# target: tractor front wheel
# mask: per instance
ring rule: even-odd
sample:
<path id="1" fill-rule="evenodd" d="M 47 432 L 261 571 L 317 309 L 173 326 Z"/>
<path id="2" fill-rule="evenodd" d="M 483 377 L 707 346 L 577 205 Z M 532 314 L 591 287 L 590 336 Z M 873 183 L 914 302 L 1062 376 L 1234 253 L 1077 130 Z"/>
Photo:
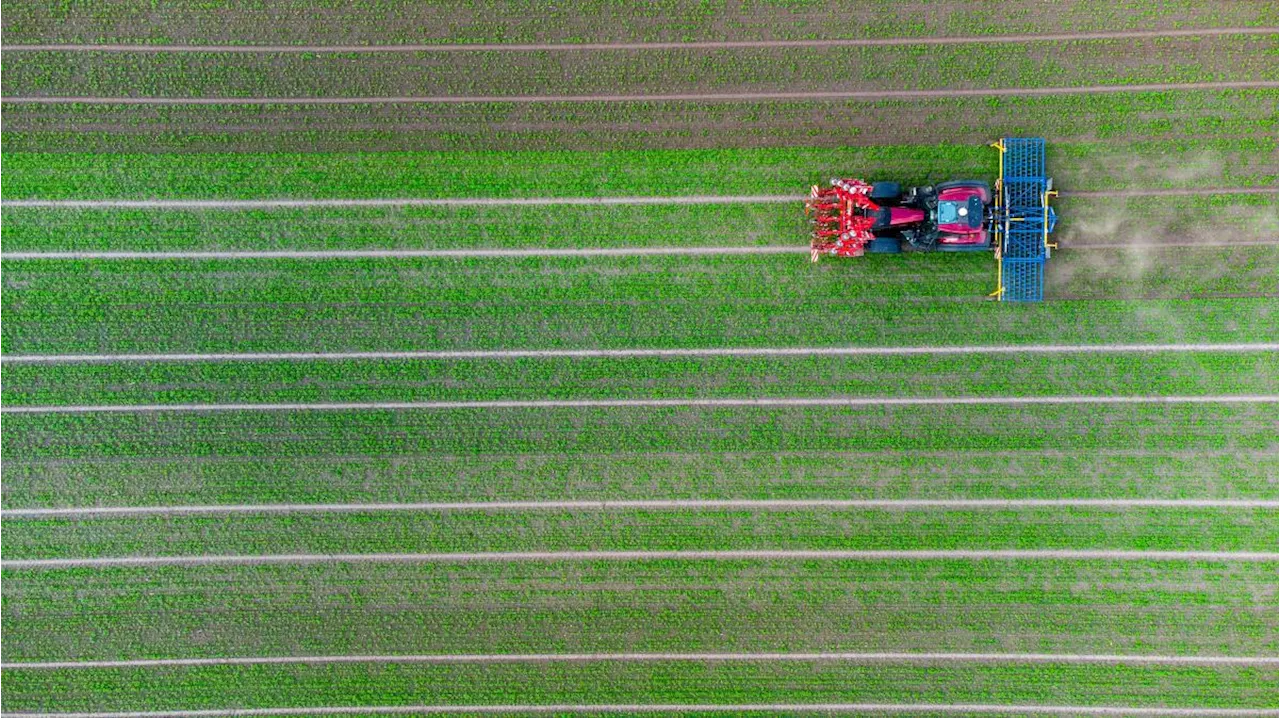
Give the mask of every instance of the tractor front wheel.
<path id="1" fill-rule="evenodd" d="M 869 242 L 866 246 L 866 253 L 902 253 L 902 248 L 901 241 L 895 237 L 877 237 Z"/>
<path id="2" fill-rule="evenodd" d="M 879 204 L 897 204 L 901 199 L 902 193 L 902 189 L 900 184 L 896 182 L 877 182 L 873 184 L 869 197 L 873 201 Z"/>

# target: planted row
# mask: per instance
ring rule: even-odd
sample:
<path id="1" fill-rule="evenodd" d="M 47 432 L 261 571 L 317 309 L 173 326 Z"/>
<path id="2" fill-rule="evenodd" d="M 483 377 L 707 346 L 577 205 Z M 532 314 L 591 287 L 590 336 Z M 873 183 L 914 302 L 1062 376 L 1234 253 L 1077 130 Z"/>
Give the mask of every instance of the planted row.
<path id="1" fill-rule="evenodd" d="M 185 457 L 204 460 L 232 457 L 413 456 L 425 453 L 460 454 L 562 453 L 568 455 L 633 452 L 871 451 L 1090 451 L 1261 451 L 1274 448 L 1275 400 L 1247 402 L 1027 405 L 701 407 L 696 406 L 583 408 L 579 407 L 338 410 L 284 411 L 151 412 L 10 415 L 6 421 L 5 456 L 24 460 Z"/>
<path id="2" fill-rule="evenodd" d="M 892 177 L 906 183 L 934 182 L 965 176 L 994 179 L 998 165 L 997 154 L 983 143 L 997 138 L 988 134 L 964 144 L 858 146 L 837 148 L 793 147 L 749 149 L 622 150 L 601 152 L 545 151 L 157 154 L 44 153 L 17 152 L 6 158 L 5 199 L 201 199 L 469 197 L 538 197 L 802 194 L 809 185 L 838 176 Z M 1048 147 L 1048 168 L 1061 189 L 1103 190 L 1144 188 L 1276 186 L 1273 143 L 1270 138 L 1207 139 L 1106 144 L 1051 142 Z"/>

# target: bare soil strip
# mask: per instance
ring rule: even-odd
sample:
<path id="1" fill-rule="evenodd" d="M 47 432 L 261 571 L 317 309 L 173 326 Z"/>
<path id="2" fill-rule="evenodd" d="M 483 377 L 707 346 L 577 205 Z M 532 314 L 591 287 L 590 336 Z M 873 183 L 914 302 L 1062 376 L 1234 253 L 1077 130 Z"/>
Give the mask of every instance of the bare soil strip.
<path id="1" fill-rule="evenodd" d="M 28 199 L 3 200 L 0 204 L 4 207 L 30 207 L 84 209 L 121 208 L 148 209 L 248 209 L 271 208 L 440 206 L 529 206 L 574 205 L 586 206 L 603 205 L 692 205 L 802 202 L 804 197 L 797 195 L 687 196 L 652 196 L 493 198 L 392 198 L 366 199 L 296 199 L 210 200 L 50 200 Z"/>
<path id="2" fill-rule="evenodd" d="M 1280 343 L 1187 343 L 1180 344 L 1018 345 L 976 345 L 897 347 L 768 347 L 653 349 L 480 350 L 470 351 L 334 352 L 179 354 L 25 355 L 0 355 L 0 363 L 65 363 L 294 361 L 516 359 L 521 358 L 631 358 L 698 357 L 915 355 L 1107 353 L 1186 352 L 1254 352 L 1279 350 Z"/>
<path id="3" fill-rule="evenodd" d="M 1262 395 L 1205 395 L 1201 396 L 1155 396 L 933 397 L 768 398 L 756 399 L 629 399 L 607 400 L 503 400 L 481 401 L 308 403 L 200 404 L 3 406 L 0 413 L 9 414 L 171 413 L 255 411 L 312 411 L 516 409 L 670 407 L 788 407 L 829 406 L 833 407 L 888 406 L 1015 405 L 1149 404 L 1280 403 L 1280 396 Z"/>
<path id="4" fill-rule="evenodd" d="M 1179 241 L 1165 242 L 1101 243 L 1090 242 L 1074 243 L 1060 247 L 1057 251 L 1082 250 L 1116 250 L 1120 249 L 1145 250 L 1172 248 L 1221 247 L 1238 247 L 1277 246 L 1277 240 L 1229 240 L 1227 241 Z"/>
<path id="5" fill-rule="evenodd" d="M 1144 197 L 1167 196 L 1197 196 L 1219 194 L 1274 194 L 1280 192 L 1280 188 L 1270 187 L 1254 187 L 1227 189 L 1199 187 L 1195 188 L 1139 189 L 1123 189 L 1088 191 L 1062 190 L 1059 196 L 1088 198 L 1099 197 Z"/>
<path id="6" fill-rule="evenodd" d="M 801 202 L 806 198 L 799 195 L 685 195 L 676 196 L 531 197 L 517 198 L 452 197 L 448 198 L 308 199 L 169 199 L 132 200 L 128 199 L 77 200 L 59 199 L 3 199 L 0 204 L 5 208 L 124 209 L 246 209 L 342 207 L 470 206 L 635 205 L 700 205 Z M 1191 188 L 1146 188 L 1091 191 L 1060 191 L 1062 197 L 1206 196 L 1228 194 L 1280 194 L 1278 187 L 1195 187 Z"/>
<path id="7" fill-rule="evenodd" d="M 289 656 L 113 660 L 14 662 L 0 664 L 2 670 L 24 669 L 29 670 L 190 666 L 367 663 L 406 664 L 410 663 L 455 664 L 593 662 L 645 662 L 678 661 L 719 662 L 736 661 L 831 661 L 854 662 L 965 662 L 992 663 L 1098 663 L 1140 665 L 1164 664 L 1181 665 L 1280 665 L 1280 658 L 1269 656 L 1232 657 L 1227 656 L 1089 654 L 937 653 L 890 652 L 868 653 L 844 652 L 806 653 L 628 653 L 373 655 Z"/>
<path id="8" fill-rule="evenodd" d="M 1182 561 L 1232 563 L 1273 563 L 1280 560 L 1280 553 L 1247 552 L 1107 550 L 1079 550 L 1057 549 L 1035 550 L 1005 549 L 893 550 L 675 550 L 410 553 L 217 555 L 157 556 L 0 560 L 0 567 L 6 570 L 154 566 L 262 565 L 336 563 L 431 563 L 613 561 L 672 561 L 843 560 L 849 561 L 924 560 L 1086 560 L 1109 561 Z"/>
<path id="9" fill-rule="evenodd" d="M 7 104 L 82 105 L 219 105 L 227 106 L 308 105 L 460 104 L 475 103 L 589 103 L 759 101 L 816 100 L 879 100 L 954 97 L 1034 96 L 1198 90 L 1252 89 L 1276 87 L 1273 81 L 1229 81 L 1225 82 L 1149 83 L 1143 84 L 973 89 L 835 91 L 719 93 L 692 93 L 629 95 L 615 94 L 560 95 L 428 96 L 338 97 L 165 97 L 19 96 L 3 97 L 0 101 Z"/>
<path id="10" fill-rule="evenodd" d="M 669 500 L 537 501 L 511 501 L 419 503 L 291 504 L 246 504 L 163 506 L 5 509 L 4 519 L 109 516 L 267 514 L 298 513 L 334 513 L 498 511 L 527 511 L 696 510 L 742 509 L 747 510 L 868 509 L 909 510 L 941 508 L 970 509 L 1009 509 L 1047 507 L 1103 508 L 1280 508 L 1280 501 L 1269 500 L 1198 499 L 832 499 L 761 500 L 738 499 L 673 499 Z"/>
<path id="11" fill-rule="evenodd" d="M 911 37 L 856 39 L 609 43 L 451 44 L 261 45 L 123 44 L 39 44 L 5 45 L 5 52 L 116 52 L 139 53 L 230 53 L 241 54 L 264 53 L 422 53 L 477 52 L 629 51 L 636 50 L 707 50 L 749 48 L 803 48 L 1020 43 L 1220 36 L 1225 35 L 1275 35 L 1275 29 L 1264 27 L 1239 27 L 1141 31 L 937 37 Z"/>
<path id="12" fill-rule="evenodd" d="M 29 718 L 219 718 L 236 716 L 462 714 L 601 714 L 752 713 L 834 713 L 939 714 L 974 713 L 1096 716 L 1244 717 L 1277 715 L 1275 709 L 1134 707 L 1041 705 L 950 704 L 815 703 L 811 704 L 555 704 L 533 705 L 434 705 L 259 708 L 115 712 L 35 713 L 13 712 L 8 715 Z"/>

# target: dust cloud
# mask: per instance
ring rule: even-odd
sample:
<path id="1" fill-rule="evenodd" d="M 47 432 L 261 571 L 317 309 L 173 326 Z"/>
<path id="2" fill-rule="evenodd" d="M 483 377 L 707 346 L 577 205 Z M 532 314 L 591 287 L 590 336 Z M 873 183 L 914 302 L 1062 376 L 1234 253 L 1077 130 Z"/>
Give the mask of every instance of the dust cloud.
<path id="1" fill-rule="evenodd" d="M 1058 297 L 1117 298 L 1176 296 L 1199 287 L 1229 284 L 1233 274 L 1240 274 L 1241 289 L 1269 284 L 1256 267 L 1241 270 L 1242 253 L 1263 256 L 1280 236 L 1280 220 L 1274 195 L 1222 195 L 1200 196 L 1092 197 L 1063 198 L 1054 202 L 1061 220 L 1053 239 L 1060 247 L 1048 266 L 1047 289 Z M 1096 155 L 1071 174 L 1070 183 L 1091 189 L 1111 183 L 1118 176 L 1131 177 L 1131 187 L 1202 187 L 1220 185 L 1229 161 L 1212 150 L 1170 158 L 1111 153 Z M 1274 276 L 1274 265 L 1262 270 Z M 1065 181 L 1058 188 L 1072 189 Z"/>

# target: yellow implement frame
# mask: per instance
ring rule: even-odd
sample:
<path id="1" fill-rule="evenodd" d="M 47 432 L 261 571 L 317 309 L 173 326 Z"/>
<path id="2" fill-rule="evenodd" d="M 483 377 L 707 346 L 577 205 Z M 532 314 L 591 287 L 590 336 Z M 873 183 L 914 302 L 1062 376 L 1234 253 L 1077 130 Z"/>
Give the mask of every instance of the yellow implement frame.
<path id="1" fill-rule="evenodd" d="M 1003 227 L 999 221 L 993 221 L 993 227 L 995 252 L 994 252 L 997 269 L 997 289 L 987 296 L 995 298 L 999 301 L 1003 301 L 1004 289 L 1002 270 Z M 999 175 L 994 186 L 994 203 L 995 211 L 994 215 L 997 219 L 1001 216 L 1000 211 L 1002 204 L 1003 169 L 1004 165 L 1003 156 L 1006 150 L 1002 139 L 989 145 L 999 151 Z"/>
<path id="2" fill-rule="evenodd" d="M 1042 197 L 1042 203 L 1044 207 L 1043 228 L 1043 234 L 1046 251 L 1046 258 L 1049 254 L 1049 250 L 1058 248 L 1057 243 L 1050 243 L 1048 239 L 1049 233 L 1049 198 L 1058 196 L 1057 190 L 1047 190 Z"/>

